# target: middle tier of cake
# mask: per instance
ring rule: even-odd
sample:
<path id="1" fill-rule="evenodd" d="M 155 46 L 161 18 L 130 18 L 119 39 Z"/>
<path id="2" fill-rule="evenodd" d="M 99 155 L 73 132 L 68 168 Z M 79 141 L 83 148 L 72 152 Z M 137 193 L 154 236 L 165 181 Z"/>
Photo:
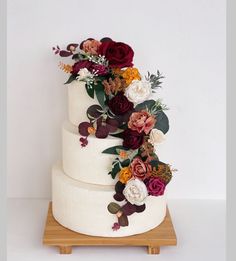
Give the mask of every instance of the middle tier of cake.
<path id="1" fill-rule="evenodd" d="M 112 155 L 101 153 L 107 148 L 122 144 L 122 140 L 118 138 L 108 137 L 105 139 L 99 139 L 93 136 L 88 136 L 88 144 L 85 148 L 81 146 L 80 137 L 81 137 L 78 133 L 78 128 L 74 125 L 69 122 L 64 122 L 62 129 L 62 157 L 63 169 L 66 174 L 76 180 L 92 184 L 107 185 L 114 185 L 117 181 L 117 179 L 112 179 L 111 175 L 107 175 L 111 169 L 112 163 L 116 155 Z"/>

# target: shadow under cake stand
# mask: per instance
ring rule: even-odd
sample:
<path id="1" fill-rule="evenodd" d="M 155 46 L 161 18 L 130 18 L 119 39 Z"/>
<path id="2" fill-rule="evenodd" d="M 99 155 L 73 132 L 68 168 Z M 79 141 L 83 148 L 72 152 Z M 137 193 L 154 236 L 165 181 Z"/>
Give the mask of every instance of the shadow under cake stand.
<path id="1" fill-rule="evenodd" d="M 52 211 L 52 202 L 50 202 L 49 205 L 47 217 L 45 227 L 43 239 L 43 244 L 50 246 L 55 246 L 59 247 L 60 254 L 72 254 L 72 246 L 147 246 L 147 250 L 148 254 L 160 254 L 160 246 L 175 246 L 177 243 L 177 239 L 168 208 L 167 209 L 166 217 L 162 223 L 155 228 L 147 232 L 141 234 L 129 236 L 121 237 L 106 237 L 90 236 L 83 234 L 78 233 L 68 229 L 64 227 L 57 222 L 53 216 Z"/>

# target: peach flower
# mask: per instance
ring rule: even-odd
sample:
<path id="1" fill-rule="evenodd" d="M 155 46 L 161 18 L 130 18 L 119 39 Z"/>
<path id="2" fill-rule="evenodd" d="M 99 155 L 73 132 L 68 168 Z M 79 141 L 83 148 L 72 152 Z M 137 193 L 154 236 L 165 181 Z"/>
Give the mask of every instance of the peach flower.
<path id="1" fill-rule="evenodd" d="M 139 178 L 141 180 L 145 180 L 148 176 L 149 178 L 152 169 L 151 165 L 145 162 L 144 163 L 140 157 L 135 157 L 130 166 L 131 170 L 132 173 L 135 178 Z"/>
<path id="2" fill-rule="evenodd" d="M 87 41 L 83 42 L 82 46 L 82 50 L 93 55 L 97 55 L 98 54 L 98 50 L 101 44 L 102 43 L 96 40 L 85 40 Z"/>
<path id="3" fill-rule="evenodd" d="M 139 112 L 135 112 L 131 114 L 128 124 L 128 127 L 132 130 L 136 131 L 140 133 L 145 132 L 143 133 L 148 134 L 154 126 L 156 122 L 156 121 L 155 117 L 144 110 L 143 110 Z"/>

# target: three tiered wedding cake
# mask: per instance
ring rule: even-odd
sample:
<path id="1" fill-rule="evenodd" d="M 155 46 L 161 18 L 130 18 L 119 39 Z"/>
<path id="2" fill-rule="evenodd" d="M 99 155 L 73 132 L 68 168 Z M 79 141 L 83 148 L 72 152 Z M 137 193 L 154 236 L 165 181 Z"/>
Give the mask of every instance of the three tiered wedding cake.
<path id="1" fill-rule="evenodd" d="M 156 154 L 160 142 L 165 138 L 165 133 L 169 130 L 168 118 L 163 111 L 167 108 L 158 100 L 149 99 L 152 93 L 160 84 L 161 75 L 158 70 L 157 75 L 150 74 L 143 80 L 137 68 L 133 68 L 133 49 L 126 44 L 114 41 L 109 38 L 103 38 L 100 42 L 90 38 L 78 45 L 73 43 L 67 46 L 67 50 L 61 50 L 58 46 L 52 49 L 62 57 L 71 56 L 75 62 L 72 66 L 60 62 L 60 67 L 70 75 L 68 82 L 68 98 L 69 120 L 62 125 L 62 162 L 54 165 L 52 172 L 52 189 L 53 215 L 60 224 L 76 232 L 96 236 L 115 237 L 126 236 L 145 232 L 159 225 L 163 220 L 166 214 L 166 200 L 164 194 L 165 187 L 172 177 L 171 166 L 160 161 Z"/>

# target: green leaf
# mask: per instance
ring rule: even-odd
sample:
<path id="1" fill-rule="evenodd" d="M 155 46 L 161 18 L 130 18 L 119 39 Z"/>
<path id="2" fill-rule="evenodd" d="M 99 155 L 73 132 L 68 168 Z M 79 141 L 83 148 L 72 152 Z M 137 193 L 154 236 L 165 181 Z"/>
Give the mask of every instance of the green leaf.
<path id="1" fill-rule="evenodd" d="M 150 163 L 151 166 L 154 167 L 158 167 L 158 165 L 159 161 L 157 160 L 151 160 Z"/>
<path id="2" fill-rule="evenodd" d="M 115 202 L 111 202 L 108 206 L 107 208 L 110 213 L 115 214 L 119 211 L 121 207 L 116 203 Z"/>
<path id="3" fill-rule="evenodd" d="M 123 138 L 123 131 L 118 133 L 112 134 L 108 134 L 111 136 L 119 138 Z"/>
<path id="4" fill-rule="evenodd" d="M 76 75 L 71 74 L 69 78 L 64 84 L 69 84 L 73 81 L 76 80 Z"/>
<path id="5" fill-rule="evenodd" d="M 111 175 L 114 180 L 116 176 L 121 169 L 120 166 L 119 162 L 118 162 L 114 164 L 112 170 L 111 171 Z"/>
<path id="6" fill-rule="evenodd" d="M 89 96 L 94 99 L 94 85 L 90 85 L 86 84 L 85 87 L 86 85 L 86 89 Z"/>
<path id="7" fill-rule="evenodd" d="M 103 151 L 101 152 L 107 154 L 119 155 L 119 151 L 118 153 L 117 149 L 126 150 L 128 149 L 123 147 L 124 146 L 119 145 L 117 146 L 111 147 L 107 149 L 106 149 Z"/>
<path id="8" fill-rule="evenodd" d="M 118 224 L 119 222 L 120 226 L 124 226 L 122 227 L 127 226 L 128 226 L 129 223 L 128 220 L 127 216 L 124 214 L 122 216 L 118 218 Z"/>
<path id="9" fill-rule="evenodd" d="M 95 91 L 96 95 L 97 98 L 100 105 L 104 108 L 105 106 L 105 100 L 106 96 L 105 95 L 104 88 L 101 82 L 98 82 L 100 83 L 96 83 L 98 84 L 94 86 Z"/>
<path id="10" fill-rule="evenodd" d="M 130 159 L 127 159 L 122 162 L 121 163 L 122 167 L 128 167 L 130 164 Z"/>
<path id="11" fill-rule="evenodd" d="M 143 103 L 138 104 L 135 108 L 136 111 L 146 110 L 146 109 L 150 110 L 155 104 L 155 100 L 146 100 L 148 101 L 144 101 Z"/>
<path id="12" fill-rule="evenodd" d="M 160 130 L 165 134 L 168 132 L 169 128 L 169 121 L 167 115 L 162 111 L 158 111 L 160 112 L 157 112 L 156 116 L 157 120 L 155 125 L 155 129 L 156 128 Z"/>

